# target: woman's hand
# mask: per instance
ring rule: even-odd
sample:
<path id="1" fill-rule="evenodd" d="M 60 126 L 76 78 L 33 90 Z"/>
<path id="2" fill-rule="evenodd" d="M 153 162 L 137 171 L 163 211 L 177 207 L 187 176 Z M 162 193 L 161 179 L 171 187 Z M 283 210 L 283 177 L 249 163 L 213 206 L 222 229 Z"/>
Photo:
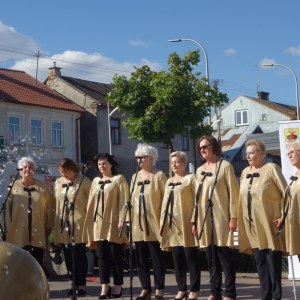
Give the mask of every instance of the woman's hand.
<path id="1" fill-rule="evenodd" d="M 277 219 L 272 222 L 279 228 L 281 225 L 283 219 L 281 218 L 282 219 Z M 285 225 L 282 226 L 285 227 Z"/>
<path id="2" fill-rule="evenodd" d="M 235 218 L 231 218 L 229 224 L 229 229 L 231 233 L 234 233 L 236 231 L 237 225 L 237 219 Z"/>
<path id="3" fill-rule="evenodd" d="M 118 231 L 120 232 L 123 226 L 123 221 L 120 221 L 118 224 Z"/>
<path id="4" fill-rule="evenodd" d="M 197 226 L 197 224 L 194 224 L 192 227 L 192 234 L 194 235 L 198 235 Z"/>

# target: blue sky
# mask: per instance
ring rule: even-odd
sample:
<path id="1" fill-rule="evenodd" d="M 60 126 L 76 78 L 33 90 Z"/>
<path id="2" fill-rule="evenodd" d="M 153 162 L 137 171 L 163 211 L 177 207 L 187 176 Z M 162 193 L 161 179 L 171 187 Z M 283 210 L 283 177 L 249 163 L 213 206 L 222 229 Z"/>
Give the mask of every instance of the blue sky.
<path id="1" fill-rule="evenodd" d="M 262 86 L 258 89 L 269 92 L 272 101 L 295 105 L 295 84 L 293 76 L 289 71 L 281 67 L 264 69 L 260 66 L 264 61 L 288 65 L 300 77 L 300 17 L 300 1 L 279 1 L 273 0 L 255 1 L 188 1 L 167 0 L 155 1 L 67 1 L 15 1 L 1 1 L 0 20 L 0 67 L 23 70 L 35 77 L 36 60 L 33 54 L 39 51 L 45 56 L 40 59 L 39 80 L 45 80 L 50 66 L 57 60 L 57 66 L 62 68 L 62 75 L 109 83 L 114 73 L 129 75 L 134 65 L 139 66 L 146 64 L 157 70 L 166 69 L 166 63 L 169 53 L 176 52 L 182 55 L 191 49 L 197 49 L 197 45 L 191 42 L 169 43 L 168 39 L 194 39 L 203 45 L 208 55 L 210 79 L 224 80 L 219 87 L 222 92 L 227 92 L 231 101 L 240 94 L 255 96 L 256 86 L 256 78 L 255 67 L 247 66 L 254 63 L 258 68 L 258 82 Z M 195 69 L 205 75 L 204 53 L 200 51 L 202 63 Z"/>

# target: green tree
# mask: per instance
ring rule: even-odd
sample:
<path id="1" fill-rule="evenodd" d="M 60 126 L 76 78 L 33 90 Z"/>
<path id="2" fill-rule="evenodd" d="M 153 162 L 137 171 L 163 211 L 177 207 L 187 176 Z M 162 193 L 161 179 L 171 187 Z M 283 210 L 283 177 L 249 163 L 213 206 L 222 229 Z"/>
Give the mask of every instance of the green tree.
<path id="1" fill-rule="evenodd" d="M 140 68 L 136 68 L 129 79 L 124 76 L 114 76 L 112 85 L 115 89 L 113 93 L 109 93 L 107 97 L 111 104 L 117 106 L 128 115 L 127 119 L 123 121 L 122 125 L 129 129 L 130 139 L 137 139 L 149 143 L 163 143 L 168 145 L 171 153 L 173 150 L 172 139 L 178 134 L 188 133 L 191 139 L 195 140 L 205 134 L 210 134 L 211 130 L 209 125 L 202 123 L 210 112 L 209 108 L 214 104 L 216 105 L 229 102 L 227 95 L 218 91 L 217 87 L 212 88 L 207 82 L 206 77 L 200 77 L 201 73 L 197 72 L 193 73 L 193 66 L 197 66 L 200 61 L 199 50 L 195 51 L 191 50 L 182 58 L 176 53 L 170 54 L 167 63 L 169 66 L 167 72 L 163 70 L 159 72 L 153 71 L 147 65 Z"/>

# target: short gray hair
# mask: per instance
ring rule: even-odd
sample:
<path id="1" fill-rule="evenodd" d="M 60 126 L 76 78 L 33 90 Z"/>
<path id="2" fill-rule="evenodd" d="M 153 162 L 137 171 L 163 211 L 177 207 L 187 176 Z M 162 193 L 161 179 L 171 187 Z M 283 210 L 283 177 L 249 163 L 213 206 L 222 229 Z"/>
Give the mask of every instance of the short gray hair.
<path id="1" fill-rule="evenodd" d="M 145 155 L 153 157 L 152 165 L 153 167 L 155 166 L 158 159 L 158 151 L 155 147 L 151 146 L 146 143 L 139 143 L 135 152 L 135 156 L 139 156 L 142 152 Z"/>
<path id="2" fill-rule="evenodd" d="M 188 161 L 186 153 L 182 151 L 176 151 L 172 153 L 171 152 L 170 159 L 171 159 L 176 156 L 180 158 L 182 161 L 182 162 L 186 162 Z"/>
<path id="3" fill-rule="evenodd" d="M 293 146 L 300 150 L 300 138 L 296 139 L 292 141 L 289 141 L 286 145 L 287 149 L 288 149 Z"/>
<path id="4" fill-rule="evenodd" d="M 29 157 L 22 157 L 18 162 L 18 167 L 19 169 L 23 167 L 22 163 L 23 164 L 25 162 L 27 162 L 31 163 L 32 167 L 33 165 L 34 170 L 36 170 L 36 164 L 32 157 L 28 156 Z"/>

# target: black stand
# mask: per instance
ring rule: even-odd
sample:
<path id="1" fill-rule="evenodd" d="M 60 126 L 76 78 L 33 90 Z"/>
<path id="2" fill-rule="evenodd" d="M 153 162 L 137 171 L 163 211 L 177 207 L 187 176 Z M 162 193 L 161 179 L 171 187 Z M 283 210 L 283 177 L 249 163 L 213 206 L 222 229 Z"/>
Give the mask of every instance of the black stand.
<path id="1" fill-rule="evenodd" d="M 214 239 L 214 225 L 213 210 L 212 195 L 213 197 L 214 188 L 215 188 L 219 172 L 223 159 L 223 157 L 220 157 L 220 162 L 217 171 L 215 179 L 209 198 L 208 198 L 206 206 L 207 206 L 204 218 L 198 239 L 200 240 L 204 229 L 203 229 L 205 224 L 209 208 L 211 213 L 210 221 L 211 219 L 210 225 L 211 223 L 211 242 L 212 256 L 212 260 L 213 274 L 212 275 L 214 282 L 214 288 L 213 295 L 215 300 L 216 298 L 216 279 L 215 275 L 216 267 L 216 257 Z"/>
<path id="2" fill-rule="evenodd" d="M 125 225 L 125 222 L 128 211 L 129 211 L 129 234 L 130 250 L 129 257 L 130 275 L 130 299 L 132 300 L 133 296 L 132 290 L 133 270 L 132 259 L 133 261 L 132 252 L 132 220 L 131 215 L 132 217 L 131 211 L 132 207 L 131 203 L 131 199 L 135 184 L 139 167 L 140 167 L 141 159 L 138 160 L 138 165 L 136 171 L 134 180 L 130 194 L 128 199 L 126 203 L 126 209 L 122 227 L 119 234 L 119 238 L 121 237 L 123 229 Z"/>
<path id="3" fill-rule="evenodd" d="M 61 234 L 66 224 L 69 219 L 69 215 L 72 210 L 72 253 L 71 251 L 72 257 L 72 262 L 73 282 L 72 286 L 73 290 L 73 295 L 71 299 L 75 300 L 77 299 L 76 294 L 75 284 L 76 280 L 75 263 L 75 245 L 74 226 L 74 213 L 76 196 L 77 196 L 79 189 L 85 176 L 86 170 L 87 172 L 88 167 L 84 165 L 83 168 L 82 174 L 82 178 L 77 189 L 73 200 L 70 204 L 69 208 L 67 212 L 66 219 L 65 219 L 61 229 L 60 232 Z"/>
<path id="4" fill-rule="evenodd" d="M 0 217 L 3 211 L 3 229 L 0 222 L 0 230 L 2 234 L 2 237 L 3 241 L 6 241 L 6 230 L 7 232 L 6 225 L 6 219 L 5 215 L 6 207 L 6 203 L 10 195 L 12 189 L 17 178 L 19 174 L 22 169 L 16 169 L 17 171 L 17 173 L 13 181 L 12 185 L 9 185 L 8 187 L 9 191 L 3 203 L 1 208 L 0 209 Z"/>

